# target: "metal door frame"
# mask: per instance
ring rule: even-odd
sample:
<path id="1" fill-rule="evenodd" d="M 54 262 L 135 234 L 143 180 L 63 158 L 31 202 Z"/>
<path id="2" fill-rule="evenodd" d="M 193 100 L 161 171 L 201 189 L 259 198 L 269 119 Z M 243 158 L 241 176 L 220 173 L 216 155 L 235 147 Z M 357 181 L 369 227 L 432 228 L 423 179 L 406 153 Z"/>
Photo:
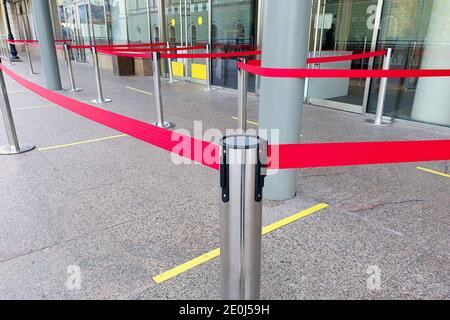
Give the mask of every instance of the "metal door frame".
<path id="1" fill-rule="evenodd" d="M 172 6 L 178 6 L 179 10 L 180 28 L 180 46 L 193 46 L 192 32 L 192 28 L 190 31 L 189 29 L 195 22 L 192 21 L 191 7 L 194 3 L 196 5 L 199 3 L 192 0 L 179 0 L 179 2 L 172 3 Z M 208 16 L 208 37 L 207 41 L 211 48 L 212 38 L 211 30 L 212 26 L 212 0 L 208 0 L 206 3 L 206 8 Z M 207 83 L 203 80 L 194 79 L 190 74 L 191 67 L 192 63 L 191 59 L 186 59 L 185 75 L 185 79 L 190 82 L 202 84 Z M 191 36 L 189 41 L 189 35 Z M 163 14 L 166 15 L 166 12 Z"/>
<path id="2" fill-rule="evenodd" d="M 357 105 L 316 98 L 307 96 L 308 102 L 314 105 L 326 107 L 356 113 L 366 114 L 367 109 L 372 79 L 368 77 L 366 80 L 362 105 Z M 373 32 L 371 43 L 371 51 L 376 51 L 377 41 L 380 29 L 383 5 L 385 0 L 378 0 Z M 313 39 L 309 39 L 314 41 L 313 48 L 313 56 L 315 57 L 320 56 L 321 50 L 321 45 L 322 41 L 319 42 L 319 35 L 321 40 L 323 37 L 323 25 L 320 29 L 320 36 L 319 33 L 319 28 L 316 29 Z M 319 21 L 318 17 L 322 14 L 323 15 L 326 9 L 326 0 L 313 0 L 311 5 L 313 10 L 314 3 L 317 3 L 317 11 L 315 17 L 311 16 L 311 21 L 310 25 L 312 26 L 314 21 Z M 368 70 L 373 70 L 374 58 L 370 58 L 368 64 Z M 309 83 L 307 80 L 306 85 L 305 92 L 309 92 Z M 324 22 L 325 19 L 322 19 L 322 25 Z"/>

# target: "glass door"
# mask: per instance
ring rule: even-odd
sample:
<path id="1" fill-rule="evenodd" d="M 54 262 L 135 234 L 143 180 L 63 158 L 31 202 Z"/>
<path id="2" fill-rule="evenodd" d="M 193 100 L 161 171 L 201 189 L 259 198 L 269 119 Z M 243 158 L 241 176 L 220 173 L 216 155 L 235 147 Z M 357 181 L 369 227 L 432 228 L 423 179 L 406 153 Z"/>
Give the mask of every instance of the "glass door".
<path id="1" fill-rule="evenodd" d="M 89 29 L 89 24 L 88 5 L 85 0 L 74 4 L 70 3 L 63 6 L 64 19 L 63 30 L 63 35 L 65 39 L 72 39 L 74 44 L 79 45 L 91 45 L 91 39 Z M 74 49 L 75 57 L 76 61 L 82 62 L 86 62 L 87 51 L 84 49 Z"/>
<path id="2" fill-rule="evenodd" d="M 393 49 L 393 54 L 391 62 L 391 69 L 450 69 L 450 31 L 448 22 L 450 21 L 450 0 L 397 0 L 396 2 L 390 1 L 384 1 L 380 30 L 378 37 L 378 47 L 383 48 L 389 47 Z M 450 126 L 450 103 L 448 91 L 450 82 L 448 78 L 403 78 L 398 79 L 389 79 L 385 101 L 384 116 L 396 119 L 410 120 L 437 125 Z M 379 79 L 374 79 L 371 85 L 367 110 L 367 114 L 375 114 L 378 101 Z M 375 68 L 381 68 L 379 61 Z"/>
<path id="3" fill-rule="evenodd" d="M 213 49 L 219 52 L 235 52 L 252 50 L 256 46 L 257 40 L 258 1 L 224 0 L 212 0 L 212 13 L 211 40 Z M 212 83 L 218 86 L 237 89 L 237 75 L 236 58 L 231 59 L 216 59 L 212 60 Z M 255 77 L 249 74 L 248 91 L 255 91 Z"/>
<path id="4" fill-rule="evenodd" d="M 187 46 L 206 45 L 209 41 L 209 37 L 210 23 L 209 18 L 210 16 L 209 1 L 207 0 L 196 1 L 192 0 L 185 0 L 185 24 L 186 28 L 185 37 Z M 188 76 L 191 81 L 201 83 L 205 83 L 207 76 L 206 59 L 190 59 L 188 62 L 188 69 L 189 71 Z M 197 50 L 191 50 L 190 53 L 204 53 L 206 49 L 199 49 Z"/>
<path id="5" fill-rule="evenodd" d="M 166 0 L 166 19 L 168 27 L 167 32 L 168 40 L 173 47 L 177 47 L 194 46 L 209 43 L 209 0 Z M 206 77 L 206 63 L 205 59 L 175 59 L 173 62 L 173 68 L 174 76 L 195 82 L 205 83 Z M 189 53 L 205 53 L 204 49 L 189 50 Z"/>
<path id="6" fill-rule="evenodd" d="M 375 49 L 382 0 L 313 0 L 310 42 L 310 57 L 328 57 L 364 53 Z M 363 113 L 367 99 L 371 79 L 310 79 L 308 83 L 307 94 L 308 101 L 315 105 L 330 107 L 352 112 Z M 311 68 L 342 69 L 346 70 L 355 69 L 372 69 L 374 58 L 367 59 L 321 64 L 309 66 Z"/>

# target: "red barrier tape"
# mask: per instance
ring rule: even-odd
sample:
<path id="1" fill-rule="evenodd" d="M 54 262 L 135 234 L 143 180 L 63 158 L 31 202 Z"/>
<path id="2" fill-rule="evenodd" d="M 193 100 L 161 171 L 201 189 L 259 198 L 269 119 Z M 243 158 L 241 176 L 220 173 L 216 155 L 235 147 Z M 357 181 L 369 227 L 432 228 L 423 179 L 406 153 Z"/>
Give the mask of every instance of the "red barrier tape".
<path id="1" fill-rule="evenodd" d="M 165 43 L 144 43 L 142 44 L 134 44 L 114 45 L 99 45 L 95 46 L 89 45 L 72 45 L 71 48 L 74 49 L 90 49 L 94 47 L 98 49 L 111 50 L 132 50 L 133 48 L 146 47 L 154 47 L 166 45 Z"/>
<path id="2" fill-rule="evenodd" d="M 97 49 L 97 52 L 103 54 L 115 56 L 126 57 L 135 58 L 139 58 L 152 59 L 152 55 L 150 54 L 129 53 L 125 52 L 115 51 L 101 49 Z"/>
<path id="3" fill-rule="evenodd" d="M 191 147 L 180 150 L 175 153 L 180 156 L 184 157 L 216 170 L 220 169 L 217 160 L 219 153 L 219 147 L 216 145 L 164 129 L 115 113 L 98 108 L 89 105 L 51 91 L 29 81 L 21 77 L 10 70 L 2 64 L 0 64 L 0 69 L 14 80 L 29 90 L 46 99 L 64 108 L 81 116 L 103 125 L 165 150 L 173 152 L 174 148 L 180 144 L 180 142 Z M 210 160 L 204 159 L 205 154 L 213 155 Z M 191 152 L 191 150 L 200 150 L 203 152 Z"/>
<path id="4" fill-rule="evenodd" d="M 445 140 L 441 141 L 413 141 L 391 142 L 365 142 L 343 143 L 303 144 L 270 146 L 269 153 L 273 155 L 279 154 L 278 159 L 271 159 L 271 169 L 317 168 L 322 167 L 352 166 L 361 165 L 387 164 L 415 162 L 445 161 L 450 159 L 450 140 Z"/>
<path id="5" fill-rule="evenodd" d="M 256 66 L 260 67 L 262 65 L 262 61 L 260 60 L 249 60 L 248 62 L 247 60 L 247 64 L 252 66 Z"/>
<path id="6" fill-rule="evenodd" d="M 128 48 L 136 47 L 145 47 L 150 46 L 148 47 L 159 46 L 165 46 L 168 44 L 164 43 L 134 43 L 130 44 L 121 44 L 105 45 L 101 45 L 96 47 L 102 47 L 106 48 L 113 47 L 111 48 L 118 47 L 130 47 Z"/>
<path id="7" fill-rule="evenodd" d="M 91 49 L 92 47 L 93 46 L 83 45 L 71 45 L 70 48 L 73 49 Z"/>
<path id="8" fill-rule="evenodd" d="M 15 44 L 31 43 L 36 44 L 38 43 L 38 40 L 7 40 L 8 43 Z M 73 40 L 67 39 L 69 40 L 65 40 L 57 39 L 56 41 L 55 39 L 55 43 L 66 42 L 70 42 Z"/>
<path id="9" fill-rule="evenodd" d="M 187 50 L 185 51 L 192 50 L 204 50 L 206 46 L 188 46 L 190 47 L 170 48 L 156 48 L 152 49 L 148 48 L 147 49 L 139 48 L 134 48 L 124 49 L 119 47 L 110 49 L 106 48 L 102 48 L 100 49 L 104 49 L 112 51 L 119 51 L 123 52 L 127 51 L 131 53 L 132 52 L 173 52 L 182 51 Z"/>
<path id="10" fill-rule="evenodd" d="M 199 58 L 227 58 L 236 57 L 255 56 L 259 55 L 263 52 L 259 51 L 247 51 L 245 52 L 230 52 L 226 53 L 196 54 L 163 54 L 162 53 L 161 58 L 171 59 L 184 58 L 192 59 Z"/>
<path id="11" fill-rule="evenodd" d="M 386 54 L 386 50 L 379 50 L 381 51 L 362 53 L 363 54 L 358 54 L 339 56 L 327 57 L 311 58 L 307 59 L 307 63 L 310 64 L 329 63 L 334 62 L 338 62 L 352 60 L 357 60 L 369 58 L 373 57 L 382 56 Z"/>
<path id="12" fill-rule="evenodd" d="M 350 166 L 376 164 L 439 161 L 450 160 L 450 140 L 436 141 L 371 142 L 337 143 L 282 145 L 273 145 L 269 147 L 270 169 L 284 169 L 307 168 L 338 166 Z M 174 153 L 186 158 L 202 164 L 215 170 L 219 170 L 219 149 L 217 145 L 179 134 L 133 119 L 108 111 L 97 108 L 51 91 L 33 83 L 19 76 L 0 63 L 0 69 L 21 85 L 42 97 L 74 113 L 108 127 L 173 153 L 175 147 L 179 147 L 181 141 L 186 148 L 181 148 Z M 198 149 L 202 152 L 194 152 Z M 204 156 L 210 156 L 207 160 Z"/>
<path id="13" fill-rule="evenodd" d="M 280 78 L 406 78 L 429 77 L 450 77 L 450 69 L 441 69 L 409 70 L 353 70 L 331 69 L 298 69 L 276 68 L 263 68 L 261 67 L 243 63 L 238 61 L 237 67 L 253 74 L 265 77 Z"/>
<path id="14" fill-rule="evenodd" d="M 255 50 L 253 45 L 238 45 L 222 44 L 218 43 L 220 44 L 215 44 L 213 45 L 213 49 L 236 49 L 252 51 Z"/>

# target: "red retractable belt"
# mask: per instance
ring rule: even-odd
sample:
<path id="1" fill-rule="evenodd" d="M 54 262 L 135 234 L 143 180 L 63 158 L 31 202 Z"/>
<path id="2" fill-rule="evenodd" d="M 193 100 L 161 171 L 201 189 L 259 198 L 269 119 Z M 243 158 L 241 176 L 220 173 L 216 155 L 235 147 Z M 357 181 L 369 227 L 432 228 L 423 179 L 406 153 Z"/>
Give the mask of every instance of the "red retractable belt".
<path id="1" fill-rule="evenodd" d="M 56 93 L 31 82 L 17 75 L 2 64 L 0 64 L 0 68 L 9 76 L 14 80 L 29 90 L 62 107 L 81 116 L 118 131 L 165 150 L 172 152 L 216 170 L 219 168 L 218 161 L 219 149 L 216 145 L 174 132 L 137 120 L 115 113 L 95 107 Z M 182 149 L 174 147 L 179 146 L 180 142 L 189 147 Z M 192 150 L 198 150 L 196 153 Z"/>
<path id="2" fill-rule="evenodd" d="M 307 59 L 307 63 L 310 64 L 329 63 L 333 62 L 337 62 L 353 60 L 357 60 L 369 58 L 373 57 L 382 56 L 386 54 L 386 50 L 384 49 L 385 50 L 381 50 L 373 52 L 369 52 L 360 54 L 356 54 L 339 56 L 326 57 L 310 58 Z"/>
<path id="3" fill-rule="evenodd" d="M 427 77 L 450 77 L 450 69 L 412 70 L 353 70 L 331 69 L 301 69 L 279 68 L 264 68 L 257 66 L 238 62 L 237 67 L 253 74 L 265 77 L 280 78 L 404 78 Z"/>
<path id="4" fill-rule="evenodd" d="M 228 58 L 237 57 L 256 56 L 261 54 L 261 51 L 246 51 L 244 52 L 231 52 L 225 53 L 195 54 L 161 54 L 161 58 L 171 59 L 184 58 L 190 59 L 201 58 Z"/>

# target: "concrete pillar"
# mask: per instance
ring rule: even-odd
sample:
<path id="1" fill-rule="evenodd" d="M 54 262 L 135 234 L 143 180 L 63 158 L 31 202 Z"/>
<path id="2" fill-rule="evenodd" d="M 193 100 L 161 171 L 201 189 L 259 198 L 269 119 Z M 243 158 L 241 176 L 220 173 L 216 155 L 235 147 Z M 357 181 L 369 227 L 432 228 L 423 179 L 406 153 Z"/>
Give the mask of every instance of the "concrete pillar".
<path id="1" fill-rule="evenodd" d="M 54 40 L 54 37 L 52 21 L 50 9 L 48 1 L 36 0 L 32 0 L 32 11 L 34 18 L 35 25 L 37 33 L 37 39 L 39 42 L 40 57 L 42 62 L 42 67 L 46 82 L 47 88 L 51 90 L 61 90 L 62 88 L 56 51 Z"/>
<path id="2" fill-rule="evenodd" d="M 422 62 L 421 69 L 450 69 L 450 1 L 446 0 L 434 0 L 432 6 L 432 10 L 428 28 L 428 32 L 425 41 L 425 48 Z M 446 125 L 450 125 L 450 78 L 420 78 L 418 82 L 412 113 L 412 119 L 414 120 Z"/>
<path id="3" fill-rule="evenodd" d="M 264 6 L 262 56 L 262 66 L 278 68 L 305 68 L 306 64 L 311 8 L 311 0 L 265 0 Z M 261 77 L 260 110 L 259 120 L 262 133 L 267 129 L 269 143 L 277 143 L 277 141 L 272 142 L 271 130 L 279 129 L 279 144 L 296 144 L 300 142 L 300 133 L 303 105 L 304 79 L 274 79 Z M 268 177 L 264 192 L 265 198 L 271 200 L 287 200 L 296 196 L 296 178 L 297 170 L 283 170 L 272 176 Z"/>

